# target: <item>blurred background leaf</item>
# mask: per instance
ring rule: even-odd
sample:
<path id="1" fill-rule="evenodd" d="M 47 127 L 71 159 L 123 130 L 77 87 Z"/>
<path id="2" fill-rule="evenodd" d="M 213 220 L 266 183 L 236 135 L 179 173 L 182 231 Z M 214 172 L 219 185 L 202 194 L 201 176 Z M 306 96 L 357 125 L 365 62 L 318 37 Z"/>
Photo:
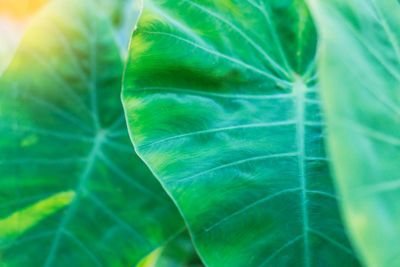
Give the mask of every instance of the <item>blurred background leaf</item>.
<path id="1" fill-rule="evenodd" d="M 10 62 L 14 53 L 23 34 L 23 30 L 25 26 L 25 22 L 15 21 L 5 16 L 0 16 L 0 77 Z"/>
<path id="2" fill-rule="evenodd" d="M 5 227 L 0 234 L 0 264 L 10 266 L 133 266 L 154 250 L 185 231 L 184 224 L 174 205 L 148 169 L 135 153 L 129 139 L 120 98 L 121 83 L 124 59 L 121 55 L 121 47 L 115 37 L 113 25 L 126 25 L 109 18 L 117 16 L 119 8 L 109 14 L 93 0 L 56 0 L 51 2 L 37 15 L 28 29 L 11 63 L 0 82 L 0 225 Z M 73 196 L 66 199 L 54 196 Z M 188 253 L 195 258 L 192 248 Z M 186 234 L 186 243 L 191 241 Z"/>
<path id="3" fill-rule="evenodd" d="M 0 2 L 0 76 L 10 62 L 27 26 L 34 16 L 48 3 L 53 0 L 4 0 Z M 135 0 L 94 0 L 97 12 L 109 17 L 112 26 L 111 30 L 116 40 L 121 52 L 122 57 L 126 59 L 129 41 L 140 10 L 139 1 Z"/>
<path id="4" fill-rule="evenodd" d="M 126 59 L 129 43 L 134 27 L 136 24 L 140 9 L 140 0 L 96 0 L 97 4 L 110 19 L 112 26 L 112 30 L 114 35 L 121 50 L 121 54 L 124 59 Z"/>
<path id="5" fill-rule="evenodd" d="M 327 1 L 309 0 L 321 34 L 319 66 L 324 108 L 326 113 L 329 150 L 333 160 L 332 164 L 338 188 L 343 200 L 342 205 L 345 219 L 354 245 L 366 266 L 400 266 L 400 197 L 400 122 L 400 4 L 395 0 L 351 0 L 333 0 Z"/>
<path id="6" fill-rule="evenodd" d="M 9 63 L 17 47 L 27 25 L 30 20 L 49 0 L 2 0 L 0 3 L 0 76 Z"/>

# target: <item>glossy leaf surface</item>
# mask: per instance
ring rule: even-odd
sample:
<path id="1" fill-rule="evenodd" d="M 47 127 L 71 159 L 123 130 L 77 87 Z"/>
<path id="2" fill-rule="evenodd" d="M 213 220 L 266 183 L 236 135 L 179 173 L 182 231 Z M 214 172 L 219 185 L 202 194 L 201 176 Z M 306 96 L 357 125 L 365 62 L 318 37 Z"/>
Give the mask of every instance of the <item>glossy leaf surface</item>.
<path id="1" fill-rule="evenodd" d="M 380 1 L 376 0 L 362 0 L 348 1 L 344 0 L 322 1 L 310 0 L 320 28 L 322 38 L 320 60 L 321 83 L 328 124 L 329 144 L 338 186 L 343 197 L 343 207 L 347 223 L 351 231 L 354 242 L 368 266 L 400 266 L 399 246 L 400 232 L 400 206 L 399 202 L 400 178 L 400 123 L 400 4 L 395 0 Z"/>
<path id="2" fill-rule="evenodd" d="M 357 266 L 357 261 L 351 250 L 337 210 L 336 196 L 331 183 L 323 143 L 322 127 L 318 96 L 318 86 L 315 82 L 314 60 L 317 35 L 304 1 L 265 1 L 247 0 L 181 1 L 145 0 L 142 14 L 133 36 L 125 75 L 123 99 L 133 142 L 137 151 L 171 194 L 188 224 L 196 246 L 204 262 L 210 266 L 322 266 Z"/>
<path id="3" fill-rule="evenodd" d="M 128 136 L 120 96 L 123 65 L 119 49 L 111 33 L 111 26 L 107 17 L 100 16 L 92 1 L 63 0 L 51 2 L 39 15 L 26 34 L 9 68 L 1 81 L 0 96 L 0 265 L 13 266 L 133 266 L 149 253 L 182 230 L 183 223 L 176 209 L 157 181 L 135 153 Z"/>

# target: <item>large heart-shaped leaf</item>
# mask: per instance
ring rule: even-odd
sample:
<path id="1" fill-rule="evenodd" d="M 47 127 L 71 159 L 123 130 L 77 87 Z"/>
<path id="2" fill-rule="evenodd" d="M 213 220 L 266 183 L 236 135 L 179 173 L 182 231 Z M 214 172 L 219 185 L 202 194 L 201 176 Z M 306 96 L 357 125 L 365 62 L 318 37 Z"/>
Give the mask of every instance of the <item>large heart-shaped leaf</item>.
<path id="1" fill-rule="evenodd" d="M 370 266 L 400 266 L 399 246 L 400 234 L 400 207 L 399 203 L 400 177 L 400 125 L 399 120 L 400 106 L 400 4 L 395 0 L 358 0 L 352 1 L 342 0 L 324 1 L 310 0 L 322 34 L 320 68 L 324 102 L 328 120 L 329 146 L 332 156 L 336 179 L 343 197 L 343 206 L 347 222 L 351 230 L 353 238 L 365 261 Z"/>
<path id="2" fill-rule="evenodd" d="M 63 0 L 53 2 L 43 10 L 28 31 L 9 68 L 4 75 L 0 89 L 0 265 L 13 266 L 132 266 L 143 257 L 183 229 L 183 223 L 176 209 L 157 181 L 135 153 L 128 136 L 120 97 L 123 64 L 119 49 L 112 35 L 108 19 L 98 15 L 97 8 L 91 0 Z"/>
<path id="3" fill-rule="evenodd" d="M 358 264 L 347 240 L 337 208 L 335 192 L 331 184 L 326 157 L 324 152 L 317 86 L 315 82 L 314 58 L 317 36 L 307 8 L 303 1 L 184 0 L 180 1 L 146 0 L 133 38 L 125 75 L 123 97 L 132 139 L 136 149 L 175 200 L 189 227 L 196 246 L 206 264 L 217 266 L 354 266 Z"/>

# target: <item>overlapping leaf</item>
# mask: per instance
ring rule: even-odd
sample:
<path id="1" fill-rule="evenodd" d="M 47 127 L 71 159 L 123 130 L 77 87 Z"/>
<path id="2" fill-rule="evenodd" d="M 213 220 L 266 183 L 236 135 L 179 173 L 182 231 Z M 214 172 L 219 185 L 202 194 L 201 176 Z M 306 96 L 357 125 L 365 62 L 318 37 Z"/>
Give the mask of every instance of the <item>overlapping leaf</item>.
<path id="1" fill-rule="evenodd" d="M 399 179 L 400 169 L 400 126 L 399 122 L 400 104 L 400 6 L 397 0 L 358 0 L 350 1 L 342 0 L 322 1 L 310 0 L 321 32 L 321 57 L 320 61 L 321 81 L 328 124 L 329 146 L 332 155 L 335 174 L 343 199 L 343 206 L 347 222 L 356 245 L 368 266 L 400 266 L 400 261 L 398 240 L 400 239 L 400 207 L 398 199 L 400 187 Z"/>
<path id="2" fill-rule="evenodd" d="M 326 156 L 323 147 L 323 136 L 314 61 L 317 36 L 307 8 L 303 1 L 216 0 L 212 1 L 188 0 L 176 1 L 144 0 L 144 8 L 133 36 L 125 75 L 123 99 L 133 141 L 136 149 L 175 200 L 189 227 L 200 255 L 207 265 L 215 266 L 358 266 L 356 258 L 351 250 L 337 210 L 337 198 L 331 183 Z"/>

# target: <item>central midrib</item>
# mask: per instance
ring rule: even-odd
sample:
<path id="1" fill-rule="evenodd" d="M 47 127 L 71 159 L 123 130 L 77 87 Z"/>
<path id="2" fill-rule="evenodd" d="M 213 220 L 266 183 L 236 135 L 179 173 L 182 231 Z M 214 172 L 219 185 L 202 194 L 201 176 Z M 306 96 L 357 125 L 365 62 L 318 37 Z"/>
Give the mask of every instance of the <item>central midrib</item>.
<path id="1" fill-rule="evenodd" d="M 305 159 L 305 99 L 305 95 L 306 87 L 302 81 L 299 78 L 294 85 L 293 90 L 297 96 L 296 101 L 297 99 L 296 107 L 297 105 L 297 117 L 296 138 L 299 154 L 298 152 L 298 157 L 299 175 L 301 191 L 302 218 L 303 224 L 304 255 L 304 263 L 305 267 L 309 267 L 310 266 L 308 230 L 308 220 L 307 197 L 307 186 L 305 174 L 305 165 L 304 167 Z"/>
<path id="2" fill-rule="evenodd" d="M 91 173 L 97 156 L 100 150 L 105 138 L 105 132 L 102 131 L 95 137 L 92 148 L 89 153 L 87 157 L 87 163 L 79 179 L 76 189 L 76 196 L 67 209 L 64 217 L 61 221 L 56 232 L 56 234 L 52 242 L 48 256 L 45 261 L 44 267 L 48 267 L 52 265 L 56 253 L 58 249 L 60 239 L 64 229 L 63 229 L 75 211 L 76 207 L 77 206 L 81 196 L 85 189 L 85 184 Z"/>

